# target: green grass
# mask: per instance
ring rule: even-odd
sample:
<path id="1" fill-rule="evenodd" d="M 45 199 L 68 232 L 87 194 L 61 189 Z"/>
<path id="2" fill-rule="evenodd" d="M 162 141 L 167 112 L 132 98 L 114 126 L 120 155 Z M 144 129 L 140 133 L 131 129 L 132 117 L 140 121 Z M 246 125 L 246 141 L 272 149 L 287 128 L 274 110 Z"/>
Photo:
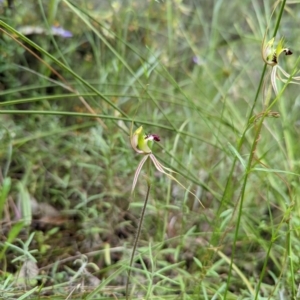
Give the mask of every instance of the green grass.
<path id="1" fill-rule="evenodd" d="M 261 44 L 276 36 L 276 44 L 282 37 L 295 54 L 280 57 L 280 64 L 289 74 L 298 74 L 298 3 L 281 2 L 275 7 L 273 1 L 192 1 L 91 1 L 15 1 L 13 9 L 8 9 L 6 3 L 0 5 L 2 17 L 0 21 L 0 139 L 0 216 L 0 298 L 7 299 L 124 299 L 128 272 L 130 267 L 129 299 L 297 299 L 299 295 L 299 169 L 299 85 L 278 83 L 279 95 L 275 95 L 271 88 L 270 66 L 266 66 L 261 57 Z M 132 125 L 134 130 L 142 125 L 147 133 L 158 134 L 162 141 L 154 144 L 153 151 L 160 162 L 178 173 L 173 175 L 205 204 L 203 209 L 194 196 L 151 166 L 151 188 L 142 228 L 131 269 L 129 264 L 140 216 L 147 190 L 146 172 L 142 170 L 133 196 L 131 190 L 135 171 L 142 157 L 132 150 L 129 137 Z M 47 33 L 54 23 L 73 33 L 70 39 Z M 25 26 L 32 26 L 30 34 L 25 34 Z M 272 96 L 268 101 L 268 88 Z"/>

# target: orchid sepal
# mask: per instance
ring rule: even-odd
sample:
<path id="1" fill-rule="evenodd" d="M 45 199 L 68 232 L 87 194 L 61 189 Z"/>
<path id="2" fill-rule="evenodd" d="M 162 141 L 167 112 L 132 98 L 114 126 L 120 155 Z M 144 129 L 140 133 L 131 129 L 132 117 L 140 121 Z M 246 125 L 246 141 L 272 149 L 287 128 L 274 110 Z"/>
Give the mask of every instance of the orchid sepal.
<path id="1" fill-rule="evenodd" d="M 135 173 L 131 190 L 132 195 L 134 191 L 137 183 L 137 181 L 143 166 L 149 157 L 156 169 L 156 170 L 165 175 L 170 179 L 174 181 L 187 191 L 189 193 L 193 195 L 199 201 L 200 205 L 204 208 L 203 204 L 198 197 L 194 193 L 189 190 L 174 177 L 171 173 L 176 173 L 172 169 L 168 168 L 160 163 L 157 159 L 152 152 L 152 146 L 155 141 L 160 141 L 160 137 L 155 134 L 145 134 L 142 126 L 140 126 L 132 135 L 130 139 L 132 147 L 137 153 L 145 155 L 140 162 L 135 172 Z"/>
<path id="2" fill-rule="evenodd" d="M 300 84 L 299 82 L 295 82 L 300 80 L 300 76 L 294 76 L 286 72 L 279 64 L 279 56 L 283 53 L 285 53 L 285 55 L 291 55 L 294 53 L 288 48 L 284 47 L 284 38 L 281 38 L 276 47 L 275 49 L 274 44 L 275 38 L 273 38 L 265 44 L 263 41 L 262 52 L 262 57 L 265 63 L 271 66 L 272 67 L 271 76 L 271 83 L 274 91 L 277 96 L 279 94 L 276 79 L 278 79 L 282 82 L 285 83 L 289 83 Z M 282 73 L 287 79 L 282 78 L 281 75 Z"/>

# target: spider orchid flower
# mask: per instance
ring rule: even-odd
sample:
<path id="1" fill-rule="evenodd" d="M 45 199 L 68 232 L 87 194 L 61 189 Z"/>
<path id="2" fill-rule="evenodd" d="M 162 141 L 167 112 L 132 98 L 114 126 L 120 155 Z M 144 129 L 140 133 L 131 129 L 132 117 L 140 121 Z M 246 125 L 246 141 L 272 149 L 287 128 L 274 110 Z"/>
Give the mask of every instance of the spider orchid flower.
<path id="1" fill-rule="evenodd" d="M 132 148 L 138 153 L 144 155 L 137 168 L 135 173 L 131 191 L 133 193 L 139 176 L 142 168 L 146 161 L 150 159 L 154 165 L 157 171 L 158 171 L 177 183 L 188 192 L 196 197 L 200 204 L 204 207 L 203 205 L 196 195 L 190 191 L 182 184 L 172 175 L 170 173 L 175 172 L 169 168 L 166 167 L 160 163 L 152 152 L 152 148 L 154 141 L 159 142 L 161 138 L 155 134 L 145 134 L 142 125 L 132 134 L 130 140 Z"/>
<path id="2" fill-rule="evenodd" d="M 289 48 L 285 48 L 284 45 L 284 39 L 282 38 L 279 42 L 276 48 L 274 46 L 274 38 L 272 38 L 267 44 L 263 45 L 262 50 L 262 57 L 265 63 L 271 66 L 272 67 L 271 76 L 271 80 L 272 86 L 276 95 L 278 95 L 278 90 L 276 80 L 277 77 L 281 82 L 285 83 L 287 82 L 296 84 L 300 84 L 300 83 L 295 81 L 300 81 L 300 76 L 293 76 L 285 71 L 279 64 L 278 62 L 279 60 L 279 56 L 283 53 L 286 55 L 292 55 L 293 53 Z"/>

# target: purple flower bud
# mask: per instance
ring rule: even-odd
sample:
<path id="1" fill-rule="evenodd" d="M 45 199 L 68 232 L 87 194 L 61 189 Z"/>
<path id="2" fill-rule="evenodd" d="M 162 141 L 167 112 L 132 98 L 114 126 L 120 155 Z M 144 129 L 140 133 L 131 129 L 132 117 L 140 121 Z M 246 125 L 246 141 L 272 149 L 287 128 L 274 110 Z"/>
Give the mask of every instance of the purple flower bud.
<path id="1" fill-rule="evenodd" d="M 195 64 L 199 64 L 199 58 L 197 56 L 193 56 L 193 58 L 192 59 Z"/>
<path id="2" fill-rule="evenodd" d="M 51 29 L 52 29 L 52 33 L 55 35 L 57 35 L 65 38 L 69 38 L 73 36 L 73 34 L 69 31 L 66 30 L 59 26 L 52 26 Z"/>

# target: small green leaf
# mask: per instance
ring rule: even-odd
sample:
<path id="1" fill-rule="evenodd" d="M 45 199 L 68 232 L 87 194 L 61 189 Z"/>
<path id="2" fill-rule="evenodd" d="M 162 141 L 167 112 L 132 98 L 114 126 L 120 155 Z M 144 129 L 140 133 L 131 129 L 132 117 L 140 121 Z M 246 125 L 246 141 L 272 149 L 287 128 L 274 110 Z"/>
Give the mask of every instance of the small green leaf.
<path id="1" fill-rule="evenodd" d="M 25 223 L 22 221 L 13 225 L 13 226 L 10 231 L 6 242 L 3 246 L 2 251 L 0 253 L 0 260 L 2 259 L 9 245 L 9 243 L 12 243 L 16 237 L 17 237 L 20 232 L 24 227 Z"/>

